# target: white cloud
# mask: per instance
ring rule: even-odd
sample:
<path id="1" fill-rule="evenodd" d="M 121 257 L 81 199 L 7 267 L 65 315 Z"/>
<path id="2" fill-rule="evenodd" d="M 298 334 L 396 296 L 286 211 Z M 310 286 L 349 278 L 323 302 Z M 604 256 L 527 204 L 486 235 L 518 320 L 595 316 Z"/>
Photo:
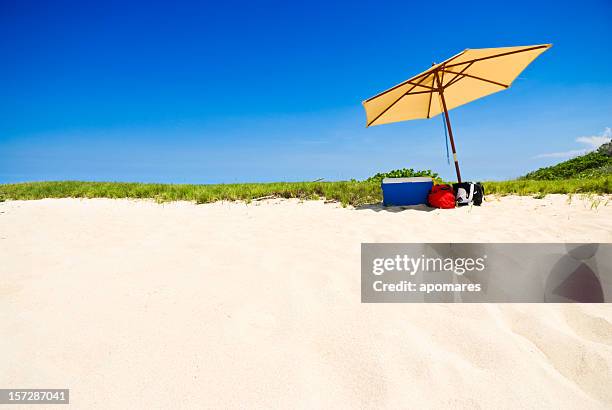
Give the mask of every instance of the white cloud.
<path id="1" fill-rule="evenodd" d="M 590 151 L 586 149 L 582 149 L 578 150 L 572 150 L 563 152 L 559 152 L 539 154 L 533 157 L 534 158 L 569 158 L 578 156 L 586 154 L 586 153 Z"/>
<path id="2" fill-rule="evenodd" d="M 576 138 L 576 142 L 588 145 L 589 148 L 578 149 L 562 152 L 546 153 L 537 155 L 533 158 L 570 158 L 582 155 L 595 150 L 602 145 L 611 141 L 612 139 L 612 130 L 610 127 L 606 127 L 600 135 L 592 136 L 583 136 Z"/>
<path id="3" fill-rule="evenodd" d="M 611 141 L 612 137 L 612 130 L 610 127 L 606 127 L 606 128 L 602 134 L 598 136 L 583 136 L 576 139 L 576 141 L 587 144 L 592 146 L 592 149 L 596 149 L 600 146 L 606 143 Z"/>

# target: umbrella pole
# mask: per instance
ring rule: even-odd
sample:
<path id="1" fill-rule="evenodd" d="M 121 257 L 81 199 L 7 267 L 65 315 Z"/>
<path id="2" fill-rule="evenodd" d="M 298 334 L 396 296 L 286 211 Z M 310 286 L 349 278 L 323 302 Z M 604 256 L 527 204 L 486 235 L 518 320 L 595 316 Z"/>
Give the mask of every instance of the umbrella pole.
<path id="1" fill-rule="evenodd" d="M 440 87 L 438 91 L 440 95 L 446 121 L 446 125 L 448 132 L 452 149 L 454 161 L 458 183 L 462 183 L 461 177 L 456 151 L 450 120 L 445 100 L 443 92 L 443 87 L 440 86 L 440 81 L 436 72 L 436 79 Z"/>
<path id="2" fill-rule="evenodd" d="M 444 112 L 446 121 L 446 125 L 448 130 L 451 146 L 453 154 L 454 161 L 458 182 L 458 183 L 462 183 L 461 176 L 457 157 L 456 150 L 453 135 L 450 121 L 443 94 L 441 91 L 440 93 L 443 104 Z"/>

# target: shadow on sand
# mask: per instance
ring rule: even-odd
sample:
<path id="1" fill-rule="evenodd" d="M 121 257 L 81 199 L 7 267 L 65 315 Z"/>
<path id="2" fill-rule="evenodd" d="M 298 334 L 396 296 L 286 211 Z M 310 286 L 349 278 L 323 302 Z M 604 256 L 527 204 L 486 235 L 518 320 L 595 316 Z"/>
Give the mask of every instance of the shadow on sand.
<path id="1" fill-rule="evenodd" d="M 369 210 L 377 212 L 390 212 L 395 213 L 412 210 L 413 211 L 430 212 L 435 210 L 435 208 L 432 208 L 425 205 L 401 206 L 383 206 L 382 203 L 378 203 L 374 204 L 367 204 L 355 207 L 356 210 Z"/>

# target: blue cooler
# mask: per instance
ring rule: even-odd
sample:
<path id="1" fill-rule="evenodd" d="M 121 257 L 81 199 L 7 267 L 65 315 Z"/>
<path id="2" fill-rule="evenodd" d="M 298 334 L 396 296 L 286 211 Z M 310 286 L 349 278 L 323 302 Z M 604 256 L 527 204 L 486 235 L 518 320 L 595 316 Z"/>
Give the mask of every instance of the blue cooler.
<path id="1" fill-rule="evenodd" d="M 410 178 L 385 178 L 382 180 L 383 202 L 383 206 L 396 206 L 413 205 L 426 204 L 428 194 L 433 185 L 433 180 L 428 177 L 414 177 Z"/>

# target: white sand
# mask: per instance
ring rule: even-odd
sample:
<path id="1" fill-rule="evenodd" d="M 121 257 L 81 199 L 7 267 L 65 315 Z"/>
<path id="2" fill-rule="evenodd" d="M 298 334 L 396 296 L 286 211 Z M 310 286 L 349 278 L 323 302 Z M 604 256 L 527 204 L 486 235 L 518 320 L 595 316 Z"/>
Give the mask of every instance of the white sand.
<path id="1" fill-rule="evenodd" d="M 389 212 L 379 208 L 356 210 L 320 202 L 272 201 L 257 204 L 225 203 L 202 205 L 119 200 L 73 200 L 11 201 L 0 203 L 0 388 L 70 388 L 74 408 L 324 407 L 457 408 L 610 408 L 612 404 L 612 305 L 508 305 L 360 304 L 360 242 L 484 241 L 489 242 L 587 241 L 612 242 L 612 203 L 591 210 L 591 201 L 549 195 L 546 199 L 507 197 L 471 209 Z"/>

